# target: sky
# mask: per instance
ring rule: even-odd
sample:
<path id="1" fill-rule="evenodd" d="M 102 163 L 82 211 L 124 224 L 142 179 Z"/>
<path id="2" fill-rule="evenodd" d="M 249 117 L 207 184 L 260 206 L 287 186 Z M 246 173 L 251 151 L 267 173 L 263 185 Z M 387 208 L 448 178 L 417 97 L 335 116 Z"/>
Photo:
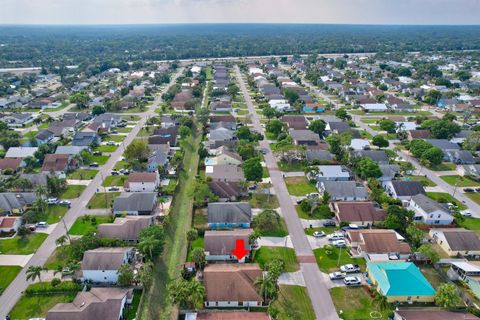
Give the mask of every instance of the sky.
<path id="1" fill-rule="evenodd" d="M 151 24 L 174 23 L 303 23 L 348 24 L 480 24 L 480 0 L 0 0 L 0 24 Z"/>

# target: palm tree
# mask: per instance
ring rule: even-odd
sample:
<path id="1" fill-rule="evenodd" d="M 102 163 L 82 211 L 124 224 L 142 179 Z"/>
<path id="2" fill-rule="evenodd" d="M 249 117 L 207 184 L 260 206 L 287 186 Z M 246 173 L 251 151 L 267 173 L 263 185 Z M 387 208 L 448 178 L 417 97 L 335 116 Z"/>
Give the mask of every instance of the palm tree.
<path id="1" fill-rule="evenodd" d="M 159 200 L 160 205 L 163 212 L 164 206 L 164 205 L 167 201 L 168 200 L 164 197 L 160 197 Z"/>
<path id="2" fill-rule="evenodd" d="M 305 169 L 305 173 L 308 179 L 312 181 L 313 179 L 314 181 L 316 177 L 319 173 L 320 175 L 320 170 L 318 166 L 310 166 Z"/>
<path id="3" fill-rule="evenodd" d="M 67 239 L 66 235 L 63 235 L 61 236 L 55 240 L 55 244 L 58 246 L 62 247 L 63 249 L 63 245 L 66 243 Z"/>
<path id="4" fill-rule="evenodd" d="M 35 193 L 38 198 L 41 198 L 47 195 L 47 191 L 46 187 L 42 185 L 39 185 L 35 187 Z"/>
<path id="5" fill-rule="evenodd" d="M 41 272 L 46 270 L 47 269 L 41 266 L 35 266 L 31 265 L 33 266 L 29 266 L 26 272 L 26 279 L 27 281 L 31 280 L 33 283 L 38 277 L 39 282 L 41 282 Z"/>
<path id="6" fill-rule="evenodd" d="M 139 247 L 141 252 L 145 255 L 151 260 L 155 257 L 153 253 L 156 247 L 157 247 L 161 245 L 160 241 L 156 239 L 152 236 L 145 239 L 139 243 Z"/>
<path id="7" fill-rule="evenodd" d="M 205 287 L 195 278 L 190 281 L 190 301 L 192 306 L 196 309 L 201 309 L 203 305 L 205 293 Z"/>
<path id="8" fill-rule="evenodd" d="M 374 300 L 378 305 L 380 309 L 381 310 L 385 310 L 389 308 L 389 303 L 386 297 L 387 296 L 382 295 L 377 292 L 377 293 L 374 298 Z"/>
<path id="9" fill-rule="evenodd" d="M 273 299 L 277 296 L 278 290 L 277 280 L 268 274 L 266 276 L 258 277 L 255 281 L 255 286 L 257 286 L 263 295 L 265 301 L 269 299 Z"/>

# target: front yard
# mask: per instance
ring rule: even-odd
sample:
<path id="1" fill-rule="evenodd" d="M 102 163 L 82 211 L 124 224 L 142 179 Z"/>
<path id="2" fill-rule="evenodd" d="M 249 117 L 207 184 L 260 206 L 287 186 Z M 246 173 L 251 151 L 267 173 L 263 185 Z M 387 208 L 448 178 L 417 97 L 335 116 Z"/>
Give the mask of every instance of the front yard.
<path id="1" fill-rule="evenodd" d="M 465 205 L 463 205 L 460 201 L 456 200 L 453 196 L 448 193 L 436 192 L 427 192 L 427 196 L 436 201 L 442 203 L 451 203 L 455 204 L 460 208 L 458 209 L 462 210 L 466 209 Z"/>
<path id="2" fill-rule="evenodd" d="M 306 288 L 301 286 L 281 285 L 280 286 L 278 298 L 272 303 L 272 307 L 278 311 L 277 320 L 283 320 L 297 319 L 308 320 L 313 320 L 316 318 L 311 301 Z"/>
<path id="3" fill-rule="evenodd" d="M 104 192 L 99 192 L 94 194 L 87 205 L 88 209 L 102 209 L 109 208 L 112 206 L 114 199 L 120 195 L 120 192 L 110 192 L 102 193 Z"/>
<path id="4" fill-rule="evenodd" d="M 15 278 L 22 268 L 19 266 L 0 266 L 0 276 L 1 274 L 0 281 L 0 296 L 3 292 L 8 286 Z"/>
<path id="5" fill-rule="evenodd" d="M 27 236 L 25 240 L 23 240 L 17 236 L 11 239 L 1 240 L 0 243 L 0 254 L 7 254 L 26 255 L 34 253 L 37 248 L 41 245 L 48 235 L 44 233 L 34 233 Z"/>
<path id="6" fill-rule="evenodd" d="M 440 176 L 440 178 L 449 184 L 453 186 L 457 185 L 457 187 L 473 187 L 480 186 L 480 183 L 468 177 L 464 177 L 456 175 L 447 175 L 445 176 Z"/>
<path id="7" fill-rule="evenodd" d="M 320 206 L 311 213 L 310 212 L 306 212 L 302 209 L 300 205 L 296 205 L 295 208 L 299 217 L 302 219 L 310 220 L 325 219 L 331 219 L 333 216 L 333 214 L 328 206 L 329 205 L 322 205 Z"/>
<path id="8" fill-rule="evenodd" d="M 259 264 L 263 269 L 266 264 L 274 259 L 280 259 L 284 261 L 286 268 L 285 267 L 286 272 L 291 272 L 298 271 L 299 267 L 296 256 L 294 250 L 290 248 L 280 247 L 262 247 L 255 251 L 253 261 Z"/>
<path id="9" fill-rule="evenodd" d="M 410 181 L 420 181 L 424 187 L 433 187 L 437 186 L 435 183 L 426 177 L 424 176 L 419 176 L 407 175 L 406 177 L 405 175 L 405 180 Z"/>
<path id="10" fill-rule="evenodd" d="M 466 195 L 472 200 L 478 204 L 480 204 L 480 193 L 465 193 L 465 195 Z"/>
<path id="11" fill-rule="evenodd" d="M 96 231 L 99 224 L 113 222 L 113 218 L 110 216 L 83 216 L 76 219 L 76 220 L 68 232 L 72 235 L 84 235 Z"/>
<path id="12" fill-rule="evenodd" d="M 106 187 L 115 186 L 119 186 L 123 187 L 125 182 L 128 178 L 128 176 L 124 175 L 112 175 L 106 177 L 102 184 L 102 186 Z"/>
<path id="13" fill-rule="evenodd" d="M 107 145 L 102 145 L 97 147 L 92 151 L 98 152 L 96 151 L 101 152 L 111 153 L 113 152 L 118 148 L 117 146 Z"/>
<path id="14" fill-rule="evenodd" d="M 98 172 L 98 170 L 92 169 L 78 169 L 67 174 L 67 179 L 72 180 L 91 180 L 95 177 Z"/>
<path id="15" fill-rule="evenodd" d="M 337 311 L 343 320 L 356 320 L 363 319 L 361 320 L 374 319 L 388 319 L 388 315 L 393 311 L 389 310 L 381 310 L 379 306 L 374 301 L 364 287 L 357 287 L 353 288 L 347 287 L 338 287 L 330 289 L 330 293 Z"/>
<path id="16" fill-rule="evenodd" d="M 466 218 L 462 221 L 457 221 L 457 223 L 459 226 L 460 227 L 474 231 L 479 235 L 480 235 L 480 219 L 474 218 Z"/>
<path id="17" fill-rule="evenodd" d="M 332 246 L 332 248 L 328 250 L 324 247 L 313 250 L 317 263 L 319 267 L 322 272 L 329 273 L 334 271 L 338 271 L 340 266 L 346 264 L 360 264 L 362 271 L 365 271 L 365 260 L 362 258 L 353 258 L 349 255 L 348 248 L 342 248 L 340 249 Z M 340 259 L 338 258 L 340 254 Z"/>
<path id="18" fill-rule="evenodd" d="M 433 171 L 455 171 L 456 169 L 456 164 L 447 162 L 443 162 L 442 164 L 435 166 L 430 167 L 429 169 Z"/>
<path id="19" fill-rule="evenodd" d="M 78 198 L 81 194 L 86 188 L 86 186 L 84 185 L 68 185 L 65 191 L 62 192 L 59 197 L 62 199 L 73 199 Z"/>
<path id="20" fill-rule="evenodd" d="M 275 209 L 279 207 L 278 199 L 277 199 L 276 195 L 271 195 L 256 193 L 255 192 L 249 200 L 248 200 L 253 208 L 270 209 Z"/>
<path id="21" fill-rule="evenodd" d="M 318 192 L 314 184 L 309 182 L 307 178 L 305 176 L 301 176 L 299 177 L 286 177 L 285 180 L 286 185 L 289 193 L 290 194 L 294 196 L 304 196 L 310 193 Z"/>

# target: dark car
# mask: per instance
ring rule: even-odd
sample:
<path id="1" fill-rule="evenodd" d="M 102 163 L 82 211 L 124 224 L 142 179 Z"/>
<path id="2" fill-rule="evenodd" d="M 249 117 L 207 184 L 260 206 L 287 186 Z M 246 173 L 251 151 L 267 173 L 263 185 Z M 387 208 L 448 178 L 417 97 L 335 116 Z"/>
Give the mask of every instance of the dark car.
<path id="1" fill-rule="evenodd" d="M 331 220 L 326 220 L 328 221 L 323 222 L 323 226 L 327 227 L 332 226 L 336 226 L 336 225 L 335 221 Z"/>
<path id="2" fill-rule="evenodd" d="M 474 192 L 476 191 L 472 188 L 464 188 L 463 191 L 468 193 L 473 192 Z"/>

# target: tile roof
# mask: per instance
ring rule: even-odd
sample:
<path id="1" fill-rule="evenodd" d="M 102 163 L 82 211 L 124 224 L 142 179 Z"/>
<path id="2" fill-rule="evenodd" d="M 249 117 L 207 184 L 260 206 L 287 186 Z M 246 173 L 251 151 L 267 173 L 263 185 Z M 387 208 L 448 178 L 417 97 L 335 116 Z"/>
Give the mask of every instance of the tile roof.
<path id="1" fill-rule="evenodd" d="M 0 170 L 10 169 L 15 170 L 19 167 L 22 161 L 22 159 L 20 158 L 6 158 L 4 159 L 0 159 Z"/>
<path id="2" fill-rule="evenodd" d="M 158 173 L 154 172 L 134 172 L 129 174 L 128 178 L 127 183 L 144 182 L 156 182 L 157 180 Z"/>
<path id="3" fill-rule="evenodd" d="M 69 163 L 70 155 L 66 154 L 46 154 L 44 160 L 42 167 L 42 171 L 46 172 L 55 171 L 65 171 L 67 168 Z"/>
<path id="4" fill-rule="evenodd" d="M 125 240 L 127 241 L 138 240 L 139 232 L 152 224 L 152 218 L 149 216 L 128 216 L 121 218 L 116 218 L 113 223 L 106 223 L 98 225 L 98 236 L 104 238 L 108 238 Z"/>
<path id="5" fill-rule="evenodd" d="M 226 198 L 239 197 L 241 194 L 241 188 L 239 183 L 235 182 L 228 182 L 214 181 L 210 181 L 212 182 L 208 182 L 208 184 L 213 193 L 219 197 L 220 198 Z"/>

